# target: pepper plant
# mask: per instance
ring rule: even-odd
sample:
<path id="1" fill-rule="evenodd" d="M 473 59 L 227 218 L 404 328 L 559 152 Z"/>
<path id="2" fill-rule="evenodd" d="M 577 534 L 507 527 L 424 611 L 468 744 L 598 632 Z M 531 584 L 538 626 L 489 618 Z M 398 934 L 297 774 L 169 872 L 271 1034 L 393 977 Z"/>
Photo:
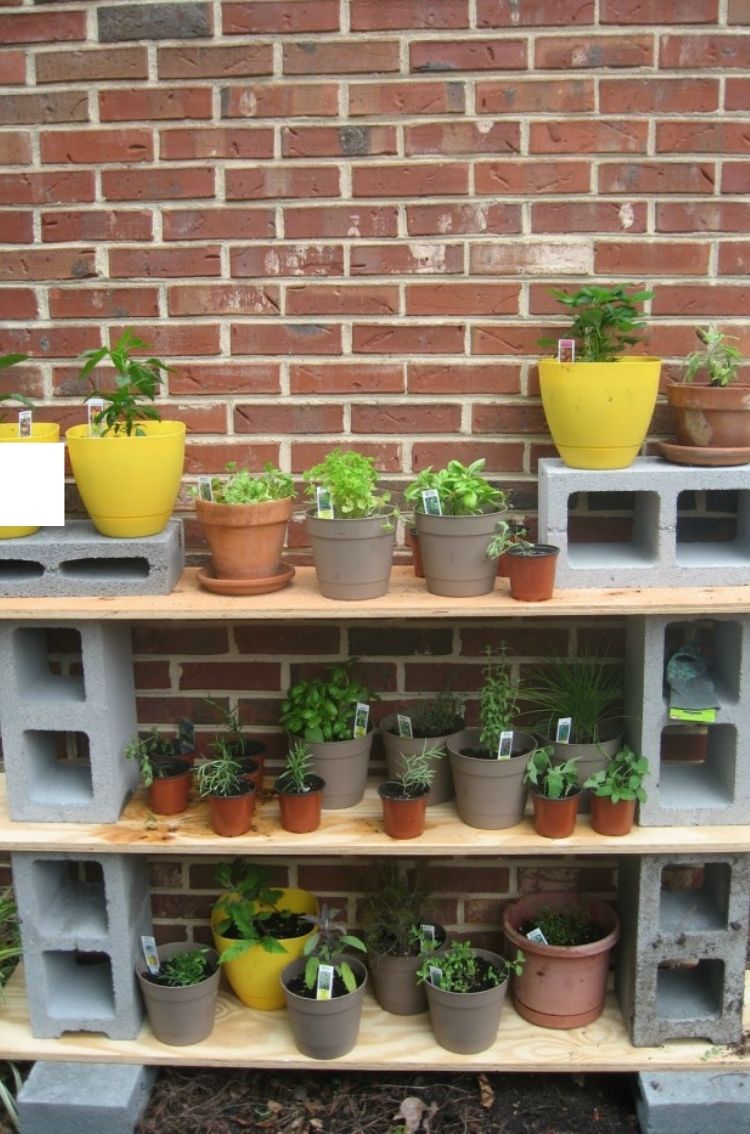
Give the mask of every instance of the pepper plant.
<path id="1" fill-rule="evenodd" d="M 640 305 L 653 297 L 653 291 L 628 291 L 627 285 L 617 285 L 613 287 L 585 286 L 572 293 L 562 289 L 554 289 L 549 293 L 570 312 L 573 320 L 571 326 L 561 337 L 576 340 L 576 361 L 597 362 L 615 361 L 630 346 L 639 342 L 642 337 L 640 333 L 646 325 Z M 538 341 L 541 346 L 557 348 L 558 338 L 545 337 Z"/>

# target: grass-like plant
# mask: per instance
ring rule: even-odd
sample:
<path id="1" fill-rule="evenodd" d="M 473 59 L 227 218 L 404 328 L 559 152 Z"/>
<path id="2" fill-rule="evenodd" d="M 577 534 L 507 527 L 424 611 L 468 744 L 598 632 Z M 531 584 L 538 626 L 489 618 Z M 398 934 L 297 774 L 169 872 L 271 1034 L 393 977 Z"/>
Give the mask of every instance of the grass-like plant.
<path id="1" fill-rule="evenodd" d="M 508 507 L 508 497 L 504 491 L 492 485 L 481 473 L 486 461 L 480 457 L 467 467 L 454 458 L 444 469 L 434 470 L 431 466 L 422 470 L 404 491 L 404 497 L 415 511 L 424 512 L 423 492 L 437 491 L 443 515 L 477 515 L 489 512 L 501 511 Z"/>
<path id="2" fill-rule="evenodd" d="M 576 658 L 553 657 L 529 673 L 524 688 L 524 698 L 540 715 L 540 726 L 548 737 L 554 736 L 557 718 L 572 717 L 571 742 L 585 744 L 600 743 L 602 726 L 619 719 L 623 696 L 623 675 L 621 665 L 611 662 L 604 654 L 584 653 Z"/>
<path id="3" fill-rule="evenodd" d="M 154 402 L 162 383 L 162 374 L 171 368 L 157 357 L 139 358 L 133 357 L 133 351 L 151 349 L 130 328 L 126 328 L 114 344 L 85 351 L 80 357 L 85 362 L 80 372 L 80 378 L 88 378 L 100 363 L 107 361 L 115 368 L 115 389 L 101 389 L 95 386 L 85 400 L 95 397 L 102 399 L 105 404 L 102 411 L 94 415 L 93 422 L 110 434 L 132 436 L 146 433 L 138 424 L 142 420 L 161 421 L 161 415 L 154 405 L 147 404 Z"/>
<path id="4" fill-rule="evenodd" d="M 736 380 L 739 368 L 743 360 L 743 356 L 739 349 L 730 344 L 737 341 L 736 337 L 723 334 L 713 323 L 708 326 L 695 328 L 695 332 L 704 349 L 691 352 L 684 361 L 683 381 L 690 383 L 700 374 L 705 372 L 709 380 L 709 386 L 725 387 Z"/>
<path id="5" fill-rule="evenodd" d="M 231 797 L 242 794 L 250 786 L 243 778 L 243 768 L 235 757 L 235 751 L 229 742 L 219 738 L 213 746 L 213 757 L 195 766 L 195 778 L 199 795 L 203 798 L 208 796 Z"/>
<path id="6" fill-rule="evenodd" d="M 576 344 L 576 361 L 607 362 L 618 359 L 628 347 L 639 342 L 642 337 L 640 333 L 647 324 L 641 309 L 642 304 L 653 297 L 653 291 L 629 291 L 625 284 L 612 287 L 586 286 L 572 292 L 561 289 L 553 289 L 550 294 L 565 307 L 572 317 L 572 324 L 560 337 L 574 339 Z M 538 343 L 545 347 L 557 347 L 558 338 L 543 337 Z"/>
<path id="7" fill-rule="evenodd" d="M 407 872 L 399 861 L 394 859 L 375 860 L 372 871 L 368 873 L 368 888 L 361 905 L 361 912 L 366 941 L 371 954 L 407 956 L 431 950 L 419 927 L 430 922 L 430 916 L 426 911 L 432 896 L 422 866 Z"/>

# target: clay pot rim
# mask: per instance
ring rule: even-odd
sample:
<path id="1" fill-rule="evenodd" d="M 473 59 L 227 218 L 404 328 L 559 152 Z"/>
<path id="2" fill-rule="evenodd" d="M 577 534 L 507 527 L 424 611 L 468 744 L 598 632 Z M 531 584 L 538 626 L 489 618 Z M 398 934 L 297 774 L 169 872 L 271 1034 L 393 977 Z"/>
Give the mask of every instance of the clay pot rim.
<path id="1" fill-rule="evenodd" d="M 325 786 L 325 780 L 321 777 L 313 773 L 309 773 L 305 778 L 305 782 L 309 785 L 304 791 L 299 791 L 279 786 L 283 778 L 281 775 L 276 779 L 273 786 L 278 795 L 282 795 L 297 798 L 308 798 L 322 791 Z"/>
<path id="2" fill-rule="evenodd" d="M 243 798 L 247 795 L 254 794 L 256 790 L 256 786 L 253 782 L 248 780 L 245 785 L 242 791 L 231 795 L 221 795 L 213 793 L 209 793 L 202 798 L 207 799 L 230 800 L 234 800 Z"/>
<path id="3" fill-rule="evenodd" d="M 191 761 L 183 757 L 176 757 L 160 765 L 154 763 L 154 782 L 163 782 L 176 780 L 184 776 L 188 776 L 192 774 L 193 768 Z M 165 775 L 158 774 L 157 768 L 174 766 L 178 765 L 182 765 L 180 771 Z"/>
<path id="4" fill-rule="evenodd" d="M 564 796 L 557 798 L 553 798 L 547 795 L 543 792 L 530 785 L 530 791 L 532 796 L 545 800 L 552 804 L 563 803 L 568 802 L 579 797 L 582 794 L 583 788 L 581 784 L 575 789 Z"/>
<path id="5" fill-rule="evenodd" d="M 620 939 L 621 931 L 621 923 L 619 915 L 615 907 L 601 899 L 566 891 L 543 891 L 532 895 L 526 895 L 508 904 L 503 911 L 502 920 L 504 935 L 516 946 L 526 950 L 530 954 L 536 953 L 544 956 L 561 957 L 592 956 L 612 949 Z M 587 909 L 599 928 L 603 928 L 596 918 L 596 913 L 591 914 L 591 908 L 597 911 L 607 908 L 609 921 L 613 924 L 613 928 L 597 941 L 577 946 L 553 946 L 530 940 L 518 931 L 510 922 L 509 914 L 511 910 L 529 897 L 536 898 L 541 906 L 547 900 L 560 898 L 561 893 L 572 900 L 577 898 Z"/>

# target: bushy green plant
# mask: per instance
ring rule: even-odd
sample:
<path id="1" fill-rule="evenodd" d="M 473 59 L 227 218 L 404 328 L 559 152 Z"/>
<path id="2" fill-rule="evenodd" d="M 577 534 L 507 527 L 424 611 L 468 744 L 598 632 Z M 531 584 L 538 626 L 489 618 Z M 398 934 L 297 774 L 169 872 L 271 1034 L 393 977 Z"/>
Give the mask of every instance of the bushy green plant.
<path id="1" fill-rule="evenodd" d="M 299 916 L 277 906 L 283 892 L 268 885 L 269 871 L 237 858 L 230 864 L 224 863 L 217 868 L 217 882 L 226 893 L 222 897 L 218 906 L 219 916 L 216 921 L 216 932 L 223 937 L 237 937 L 221 955 L 218 961 L 223 964 L 241 955 L 254 945 L 258 945 L 266 952 L 278 954 L 288 952 L 277 938 L 265 931 L 269 921 L 280 919 L 295 923 L 299 920 Z M 287 936 L 293 936 L 291 929 Z"/>
<path id="2" fill-rule="evenodd" d="M 390 492 L 376 492 L 379 475 L 375 467 L 374 459 L 357 452 L 335 449 L 328 453 L 323 461 L 303 473 L 307 496 L 316 501 L 318 488 L 322 488 L 329 494 L 335 518 L 366 518 L 382 512 L 390 500 Z"/>
<path id="3" fill-rule="evenodd" d="M 544 715 L 540 725 L 548 736 L 553 736 L 557 720 L 562 717 L 572 717 L 571 740 L 575 743 L 600 743 L 602 726 L 620 718 L 623 696 L 623 673 L 621 665 L 611 663 L 604 654 L 584 653 L 576 658 L 552 657 L 529 673 L 524 688 L 524 700 Z"/>
<path id="4" fill-rule="evenodd" d="M 393 782 L 400 786 L 402 798 L 411 798 L 422 794 L 430 788 L 436 774 L 435 761 L 444 757 L 445 753 L 443 748 L 439 745 L 433 746 L 423 746 L 421 752 L 401 755 L 400 771 L 395 776 Z"/>
<path id="5" fill-rule="evenodd" d="M 219 738 L 213 746 L 213 757 L 195 766 L 196 786 L 201 797 L 213 796 L 230 797 L 242 794 L 248 787 L 241 764 L 237 761 L 234 750 L 228 741 Z"/>
<path id="6" fill-rule="evenodd" d="M 562 909 L 551 906 L 540 906 L 533 917 L 534 926 L 541 930 L 548 945 L 570 947 L 591 943 L 602 938 L 602 932 L 588 914 L 584 905 L 579 902 Z"/>
<path id="7" fill-rule="evenodd" d="M 369 951 L 376 954 L 406 956 L 428 950 L 418 927 L 431 923 L 429 915 L 425 912 L 432 897 L 422 866 L 408 872 L 399 861 L 394 859 L 379 859 L 374 862 L 372 870 L 368 872 L 368 887 L 361 905 L 362 922 Z"/>
<path id="8" fill-rule="evenodd" d="M 186 749 L 180 738 L 176 739 L 162 735 L 158 728 L 152 728 L 149 734 L 143 738 L 137 737 L 127 745 L 124 751 L 126 758 L 138 760 L 141 779 L 146 787 L 151 786 L 154 780 L 173 774 L 173 763 L 182 757 Z"/>
<path id="9" fill-rule="evenodd" d="M 695 332 L 704 349 L 690 353 L 685 360 L 683 380 L 688 383 L 692 382 L 698 374 L 705 372 L 708 377 L 710 386 L 725 387 L 736 380 L 738 371 L 743 359 L 741 351 L 730 344 L 737 341 L 736 337 L 723 334 L 713 323 L 708 326 L 695 328 Z"/>
<path id="10" fill-rule="evenodd" d="M 525 782 L 529 783 L 537 793 L 553 800 L 567 798 L 581 789 L 577 768 L 578 759 L 576 757 L 554 764 L 551 747 L 542 747 L 535 750 L 530 759 L 525 772 Z"/>
<path id="11" fill-rule="evenodd" d="M 353 949 L 367 953 L 367 946 L 358 936 L 348 933 L 345 926 L 335 922 L 341 911 L 324 905 L 318 915 L 303 915 L 303 919 L 314 927 L 311 935 L 305 943 L 303 951 L 306 961 L 304 972 L 304 981 L 308 989 L 312 989 L 316 986 L 320 965 L 331 965 L 344 984 L 348 992 L 354 992 L 357 987 L 356 977 L 351 967 L 345 958 L 347 951 Z"/>
<path id="12" fill-rule="evenodd" d="M 572 292 L 561 289 L 553 289 L 550 294 L 570 312 L 574 322 L 560 337 L 576 340 L 576 361 L 599 362 L 614 361 L 630 346 L 639 342 L 643 336 L 639 333 L 647 325 L 639 306 L 654 296 L 652 291 L 628 291 L 626 284 L 612 287 L 586 286 Z M 557 348 L 558 339 L 546 337 L 539 340 L 540 346 Z"/>
<path id="13" fill-rule="evenodd" d="M 423 494 L 426 490 L 436 490 L 439 496 L 443 515 L 476 515 L 489 512 L 501 511 L 509 506 L 506 493 L 493 485 L 480 474 L 486 462 L 484 458 L 479 458 L 466 467 L 459 460 L 451 460 L 445 468 L 435 471 L 431 466 L 421 471 L 414 481 L 405 488 L 404 497 L 415 511 L 424 511 Z"/>
<path id="14" fill-rule="evenodd" d="M 286 759 L 285 767 L 276 782 L 277 789 L 295 794 L 305 794 L 310 790 L 308 779 L 312 773 L 312 755 L 308 746 L 304 741 L 296 741 L 290 747 Z"/>
<path id="15" fill-rule="evenodd" d="M 494 754 L 498 750 L 501 733 L 512 729 L 517 713 L 518 706 L 519 686 L 512 674 L 509 660 L 504 648 L 498 656 L 493 656 L 488 650 L 488 660 L 483 672 L 483 683 L 479 693 L 480 731 L 480 745 Z"/>
<path id="16" fill-rule="evenodd" d="M 605 768 L 598 771 L 584 781 L 583 787 L 591 789 L 596 796 L 610 799 L 612 803 L 635 800 L 643 802 L 648 798 L 642 783 L 650 769 L 648 760 L 635 754 L 628 746 L 624 746 L 619 752 L 614 755 Z"/>
<path id="17" fill-rule="evenodd" d="M 162 962 L 159 974 L 159 983 L 172 987 L 185 987 L 194 985 L 201 982 L 211 975 L 207 948 L 198 948 L 186 952 L 176 954 L 172 957 Z"/>
<path id="18" fill-rule="evenodd" d="M 247 468 L 238 468 L 235 461 L 226 464 L 227 477 L 215 476 L 211 480 L 213 502 L 221 504 L 246 504 L 261 503 L 293 497 L 295 492 L 292 476 L 267 462 L 262 473 L 253 474 Z M 197 496 L 199 490 L 193 487 L 190 494 Z"/>
<path id="19" fill-rule="evenodd" d="M 464 721 L 464 697 L 450 690 L 442 690 L 434 696 L 417 702 L 407 712 L 410 717 L 414 736 L 420 738 L 447 736 L 462 729 Z"/>
<path id="20" fill-rule="evenodd" d="M 161 421 L 161 415 L 155 406 L 143 403 L 154 402 L 162 383 L 162 373 L 171 369 L 163 361 L 155 357 L 141 359 L 133 357 L 132 352 L 151 348 L 128 327 L 112 346 L 104 346 L 83 352 L 79 359 L 86 360 L 80 372 L 80 378 L 87 378 L 101 362 L 107 360 L 115 368 L 115 388 L 107 390 L 94 387 L 85 400 L 95 397 L 102 399 L 105 403 L 102 411 L 94 415 L 94 424 L 103 426 L 106 432 L 131 436 L 145 433 L 138 425 L 139 420 Z"/>
<path id="21" fill-rule="evenodd" d="M 281 708 L 280 723 L 292 735 L 311 742 L 351 739 L 357 703 L 369 704 L 374 695 L 366 686 L 351 675 L 351 667 L 356 659 L 351 659 L 346 662 L 328 667 L 328 677 L 300 681 L 291 686 Z"/>
<path id="22" fill-rule="evenodd" d="M 511 974 L 520 975 L 523 970 L 525 956 L 519 949 L 513 959 L 502 959 L 500 965 L 489 964 L 486 960 L 477 956 L 469 941 L 455 941 L 436 959 L 427 957 L 417 973 L 418 980 L 424 984 L 428 982 L 445 991 L 457 993 L 470 993 L 477 990 L 480 985 L 498 986 L 504 983 Z M 433 981 L 431 972 L 432 968 L 439 968 L 441 974 L 438 980 Z"/>
<path id="23" fill-rule="evenodd" d="M 495 527 L 495 531 L 488 544 L 486 553 L 488 558 L 497 558 L 511 547 L 522 550 L 531 551 L 535 545 L 525 539 L 525 529 L 517 524 L 512 525 L 503 520 L 498 520 Z"/>

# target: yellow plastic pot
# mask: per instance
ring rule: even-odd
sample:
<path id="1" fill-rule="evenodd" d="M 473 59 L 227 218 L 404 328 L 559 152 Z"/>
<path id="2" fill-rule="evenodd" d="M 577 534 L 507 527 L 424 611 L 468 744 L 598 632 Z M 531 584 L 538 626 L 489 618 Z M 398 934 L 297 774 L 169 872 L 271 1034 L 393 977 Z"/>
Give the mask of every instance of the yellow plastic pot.
<path id="1" fill-rule="evenodd" d="M 19 437 L 17 423 L 8 423 L 0 424 L 0 442 L 20 443 L 35 442 L 49 442 L 56 443 L 59 439 L 59 425 L 55 423 L 42 423 L 32 422 L 32 436 L 26 437 Z M 20 538 L 33 534 L 39 530 L 39 526 L 0 526 L 0 539 Z"/>
<path id="2" fill-rule="evenodd" d="M 569 467 L 587 469 L 612 469 L 628 467 L 636 457 L 649 429 L 658 391 L 661 363 L 659 359 L 643 356 L 623 358 L 612 362 L 559 362 L 554 359 L 542 359 L 538 365 L 542 401 L 550 432 L 561 458 Z"/>
<path id="3" fill-rule="evenodd" d="M 269 953 L 257 945 L 250 946 L 245 952 L 222 966 L 231 987 L 240 1000 L 249 1007 L 264 1010 L 273 1010 L 284 1006 L 284 994 L 281 982 L 281 973 L 288 964 L 302 956 L 305 943 L 313 931 L 311 926 L 311 932 L 303 936 L 279 940 L 285 951 L 281 953 Z M 277 907 L 298 913 L 317 914 L 319 909 L 317 899 L 308 891 L 297 889 L 283 889 Z M 219 897 L 212 913 L 211 923 L 214 945 L 220 956 L 232 945 L 236 943 L 236 939 L 219 936 L 217 926 L 224 916 L 224 903 L 234 895 L 224 894 Z"/>
<path id="4" fill-rule="evenodd" d="M 73 473 L 80 495 L 92 521 L 102 535 L 117 537 L 138 537 L 156 534 L 163 530 L 172 512 L 179 491 L 184 461 L 185 423 L 176 421 L 138 423 L 145 436 L 111 434 L 98 437 L 90 436 L 87 424 L 69 428 L 65 435 Z"/>

